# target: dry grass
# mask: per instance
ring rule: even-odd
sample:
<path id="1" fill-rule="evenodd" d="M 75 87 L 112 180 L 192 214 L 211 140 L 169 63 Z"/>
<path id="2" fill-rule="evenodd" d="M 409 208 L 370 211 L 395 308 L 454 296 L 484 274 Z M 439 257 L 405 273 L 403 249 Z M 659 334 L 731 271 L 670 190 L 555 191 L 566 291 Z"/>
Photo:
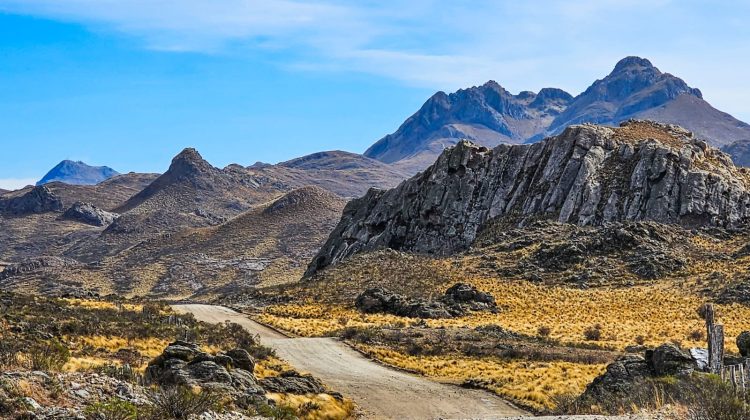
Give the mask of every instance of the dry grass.
<path id="1" fill-rule="evenodd" d="M 675 340 L 686 346 L 697 346 L 706 344 L 690 338 L 692 331 L 702 329 L 704 324 L 695 311 L 704 301 L 693 294 L 665 284 L 646 285 L 627 288 L 605 288 L 584 290 L 532 284 L 528 282 L 487 279 L 466 279 L 481 289 L 492 293 L 502 310 L 497 314 L 484 312 L 457 319 L 425 320 L 429 327 L 474 327 L 490 324 L 495 324 L 513 331 L 536 336 L 541 326 L 550 328 L 550 338 L 572 343 L 586 343 L 584 331 L 595 324 L 601 325 L 601 338 L 598 343 L 620 349 L 636 343 L 636 337 L 643 336 L 646 345 L 656 345 Z M 307 336 L 331 335 L 345 326 L 399 326 L 416 320 L 394 316 L 362 314 L 350 307 L 310 304 L 290 304 L 270 307 L 258 318 L 263 322 L 298 335 Z M 750 308 L 735 304 L 717 306 L 719 321 L 725 324 L 727 349 L 735 349 L 734 339 L 742 331 L 750 329 Z"/>
<path id="2" fill-rule="evenodd" d="M 110 309 L 114 310 L 118 309 L 118 305 L 113 302 L 98 300 L 91 300 L 67 298 L 62 300 L 66 302 L 70 305 L 88 309 Z M 143 305 L 137 304 L 124 303 L 121 307 L 122 309 L 137 312 L 142 310 Z"/>
<path id="3" fill-rule="evenodd" d="M 253 372 L 256 378 L 260 379 L 277 376 L 284 371 L 294 370 L 287 362 L 272 356 L 264 360 L 257 361 Z"/>
<path id="4" fill-rule="evenodd" d="M 340 420 L 352 418 L 354 414 L 354 405 L 350 400 L 346 399 L 342 401 L 336 399 L 330 395 L 326 394 L 293 395 L 291 394 L 279 394 L 271 393 L 266 396 L 275 401 L 278 405 L 291 407 L 298 415 L 301 420 Z"/>
<path id="5" fill-rule="evenodd" d="M 480 359 L 452 356 L 411 356 L 385 348 L 358 344 L 357 348 L 372 357 L 394 366 L 428 376 L 443 381 L 460 383 L 469 380 L 473 380 L 502 396 L 523 405 L 540 410 L 554 407 L 553 396 L 560 394 L 582 392 L 588 383 L 604 371 L 604 365 L 593 365 L 564 362 L 533 362 L 518 360 L 503 360 L 488 358 Z"/>

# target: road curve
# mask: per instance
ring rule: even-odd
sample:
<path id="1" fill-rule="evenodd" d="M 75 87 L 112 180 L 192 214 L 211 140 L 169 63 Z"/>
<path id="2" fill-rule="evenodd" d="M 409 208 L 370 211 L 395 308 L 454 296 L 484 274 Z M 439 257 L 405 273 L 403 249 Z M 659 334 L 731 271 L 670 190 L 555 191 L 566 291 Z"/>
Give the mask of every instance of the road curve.
<path id="1" fill-rule="evenodd" d="M 328 386 L 354 400 L 367 418 L 376 419 L 502 419 L 511 416 L 525 416 L 527 413 L 510 405 L 499 397 L 484 391 L 467 389 L 435 382 L 428 379 L 385 367 L 368 359 L 338 340 L 330 338 L 289 338 L 278 332 L 255 322 L 243 315 L 224 307 L 194 304 L 173 305 L 176 311 L 192 313 L 198 320 L 211 323 L 230 321 L 237 323 L 253 333 L 259 335 L 263 344 L 274 348 L 278 355 L 300 371 L 308 372 L 324 381 Z"/>

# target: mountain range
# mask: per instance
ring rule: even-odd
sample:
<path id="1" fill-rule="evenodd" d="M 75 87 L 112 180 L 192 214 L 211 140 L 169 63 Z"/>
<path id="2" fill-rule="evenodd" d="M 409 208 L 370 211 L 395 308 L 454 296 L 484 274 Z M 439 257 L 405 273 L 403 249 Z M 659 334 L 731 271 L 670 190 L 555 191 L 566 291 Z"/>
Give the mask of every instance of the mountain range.
<path id="1" fill-rule="evenodd" d="M 490 81 L 481 86 L 463 89 L 451 94 L 439 92 L 434 95 L 393 133 L 382 138 L 365 152 L 365 156 L 395 165 L 411 173 L 421 170 L 433 162 L 443 149 L 465 138 L 488 148 L 502 143 L 517 144 L 538 141 L 545 137 L 560 133 L 566 126 L 585 122 L 614 126 L 631 118 L 646 119 L 683 126 L 716 147 L 726 146 L 736 142 L 750 140 L 750 125 L 714 108 L 704 100 L 701 91 L 691 87 L 683 80 L 668 73 L 663 73 L 645 58 L 628 57 L 618 62 L 610 74 L 594 83 L 582 93 L 574 97 L 561 89 L 545 88 L 536 93 L 527 91 L 514 95 L 495 82 Z"/>

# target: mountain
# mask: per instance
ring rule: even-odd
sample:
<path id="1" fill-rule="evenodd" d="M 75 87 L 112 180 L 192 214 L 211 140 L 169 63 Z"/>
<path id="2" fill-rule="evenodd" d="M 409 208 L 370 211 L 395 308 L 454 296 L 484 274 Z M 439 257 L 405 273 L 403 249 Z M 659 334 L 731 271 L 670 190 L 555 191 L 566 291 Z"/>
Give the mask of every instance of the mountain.
<path id="1" fill-rule="evenodd" d="M 468 248 L 488 221 L 501 219 L 512 225 L 525 225 L 535 220 L 545 219 L 580 225 L 600 225 L 611 222 L 634 221 L 649 221 L 693 227 L 714 226 L 733 228 L 742 226 L 750 217 L 750 189 L 744 169 L 736 168 L 727 155 L 701 141 L 688 131 L 676 126 L 644 121 L 630 121 L 617 128 L 593 125 L 570 126 L 559 135 L 534 144 L 501 146 L 492 150 L 464 141 L 444 152 L 434 164 L 421 173 L 388 191 L 374 190 L 347 205 L 340 222 L 308 269 L 308 275 L 359 252 L 385 248 L 435 255 L 448 255 Z"/>
<path id="2" fill-rule="evenodd" d="M 113 169 L 106 166 L 99 166 L 97 167 L 88 165 L 81 161 L 63 160 L 48 172 L 36 185 L 43 185 L 54 181 L 77 185 L 93 185 L 120 174 Z"/>
<path id="3" fill-rule="evenodd" d="M 542 89 L 539 93 L 523 92 L 514 96 L 493 81 L 481 86 L 460 90 L 449 95 L 439 92 L 429 99 L 420 110 L 405 121 L 397 131 L 378 141 L 365 152 L 365 156 L 391 164 L 413 173 L 431 164 L 443 149 L 465 139 L 486 147 L 493 147 L 503 143 L 512 144 L 537 141 L 547 136 L 560 133 L 569 125 L 587 122 L 613 126 L 632 118 L 653 120 L 659 122 L 681 125 L 715 146 L 723 146 L 739 140 L 750 139 L 750 126 L 714 108 L 704 100 L 700 91 L 687 85 L 682 79 L 661 71 L 648 60 L 637 57 L 627 57 L 617 63 L 610 75 L 597 81 L 575 98 L 560 89 Z"/>
<path id="4" fill-rule="evenodd" d="M 726 145 L 722 148 L 723 151 L 731 156 L 735 164 L 741 166 L 750 167 L 750 139 L 746 139 L 744 140 L 739 140 L 733 143 Z"/>
<path id="5" fill-rule="evenodd" d="M 522 143 L 547 128 L 552 122 L 570 103 L 572 96 L 562 90 L 550 88 L 542 89 L 539 93 L 523 92 L 517 95 L 511 94 L 493 80 L 481 86 L 460 90 L 449 95 L 441 91 L 435 94 L 413 115 L 402 124 L 395 133 L 388 135 L 374 144 L 365 152 L 365 156 L 398 166 L 410 172 L 428 166 L 443 149 L 456 143 L 461 139 L 469 139 L 479 144 L 490 147 L 502 143 Z"/>

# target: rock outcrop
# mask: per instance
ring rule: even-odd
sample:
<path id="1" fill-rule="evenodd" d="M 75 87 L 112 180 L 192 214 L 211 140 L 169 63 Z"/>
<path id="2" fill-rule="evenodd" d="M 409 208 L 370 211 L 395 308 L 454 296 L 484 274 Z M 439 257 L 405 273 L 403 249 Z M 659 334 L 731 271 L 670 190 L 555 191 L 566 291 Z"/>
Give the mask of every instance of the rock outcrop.
<path id="1" fill-rule="evenodd" d="M 165 387 L 175 386 L 198 387 L 229 394 L 239 400 L 246 399 L 250 400 L 262 397 L 266 393 L 253 375 L 252 370 L 254 363 L 246 351 L 239 349 L 213 355 L 201 351 L 197 344 L 183 341 L 175 341 L 166 348 L 161 355 L 150 362 L 145 374 L 146 382 Z"/>
<path id="2" fill-rule="evenodd" d="M 108 212 L 97 207 L 90 203 L 77 202 L 67 210 L 65 212 L 61 217 L 65 219 L 78 221 L 87 224 L 95 226 L 107 226 L 111 224 L 118 215 L 117 214 Z"/>
<path id="3" fill-rule="evenodd" d="M 320 380 L 308 374 L 304 375 L 292 370 L 283 372 L 280 375 L 261 379 L 260 383 L 266 391 L 276 393 L 288 393 L 298 395 L 327 393 L 326 388 Z"/>
<path id="4" fill-rule="evenodd" d="M 37 186 L 22 195 L 0 200 L 0 212 L 14 216 L 21 216 L 29 214 L 52 212 L 58 212 L 63 210 L 63 201 L 57 196 L 46 186 Z"/>
<path id="5" fill-rule="evenodd" d="M 644 356 L 631 354 L 623 356 L 607 366 L 605 373 L 594 379 L 589 385 L 579 400 L 588 402 L 595 401 L 605 401 L 614 397 L 626 395 L 633 391 L 634 387 L 642 383 L 649 378 L 665 376 L 689 376 L 697 366 L 696 361 L 690 356 L 672 344 L 663 344 L 655 349 L 646 351 Z"/>
<path id="6" fill-rule="evenodd" d="M 750 198 L 746 170 L 735 167 L 727 155 L 708 145 L 680 127 L 644 121 L 628 121 L 617 129 L 587 124 L 567 128 L 562 134 L 531 145 L 502 145 L 492 150 L 464 141 L 445 151 L 433 165 L 423 172 L 388 191 L 370 190 L 367 195 L 348 204 L 338 225 L 308 268 L 308 276 L 357 252 L 386 248 L 435 255 L 447 255 L 469 248 L 487 221 L 500 218 L 522 225 L 541 219 L 581 225 L 600 225 L 610 222 L 635 221 L 652 221 L 693 227 L 710 226 L 732 228 L 741 226 L 750 217 Z"/>
<path id="7" fill-rule="evenodd" d="M 473 286 L 462 283 L 457 283 L 446 291 L 445 295 L 434 301 L 407 297 L 389 291 L 380 287 L 370 288 L 361 293 L 356 299 L 355 306 L 358 310 L 367 313 L 385 313 L 399 316 L 434 319 L 460 317 L 471 311 L 496 311 L 497 307 L 494 297 L 487 293 L 480 291 Z"/>

